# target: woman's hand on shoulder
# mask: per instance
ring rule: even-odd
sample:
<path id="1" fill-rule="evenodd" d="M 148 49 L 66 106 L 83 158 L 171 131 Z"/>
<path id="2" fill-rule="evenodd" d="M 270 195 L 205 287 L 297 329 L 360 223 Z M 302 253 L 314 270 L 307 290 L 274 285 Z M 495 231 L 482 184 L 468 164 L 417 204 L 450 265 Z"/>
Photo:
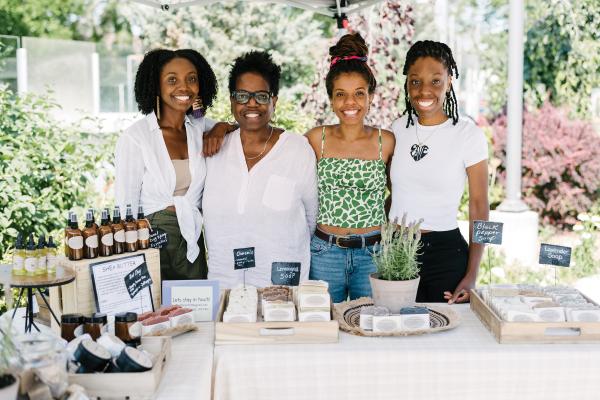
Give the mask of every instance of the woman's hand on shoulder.
<path id="1" fill-rule="evenodd" d="M 306 137 L 309 143 L 313 149 L 317 158 L 320 158 L 321 138 L 323 129 L 322 125 L 317 127 L 313 128 L 306 132 L 304 136 Z"/>
<path id="2" fill-rule="evenodd" d="M 226 122 L 217 122 L 211 130 L 204 134 L 203 141 L 203 153 L 205 157 L 210 157 L 214 155 L 219 151 L 221 147 L 226 134 L 230 133 L 237 129 L 238 125 L 234 124 L 230 124 Z"/>

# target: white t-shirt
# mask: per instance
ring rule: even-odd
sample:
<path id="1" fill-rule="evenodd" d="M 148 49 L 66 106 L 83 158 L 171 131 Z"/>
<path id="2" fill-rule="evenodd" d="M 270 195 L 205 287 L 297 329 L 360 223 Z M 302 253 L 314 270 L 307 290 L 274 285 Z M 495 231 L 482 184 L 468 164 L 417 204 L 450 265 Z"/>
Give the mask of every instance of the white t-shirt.
<path id="1" fill-rule="evenodd" d="M 445 231 L 454 229 L 458 226 L 456 220 L 458 208 L 466 180 L 466 168 L 488 158 L 488 150 L 486 138 L 482 130 L 468 120 L 460 119 L 455 126 L 450 119 L 440 125 L 432 126 L 421 126 L 414 116 L 415 125 L 406 128 L 407 116 L 404 116 L 394 122 L 392 127 L 396 140 L 394 154 L 391 165 L 392 203 L 389 217 L 392 222 L 397 217 L 399 222 L 407 212 L 407 223 L 423 219 L 422 230 Z M 418 143 L 416 134 L 417 128 L 420 142 L 428 147 L 427 154 L 417 161 L 412 156 L 418 157 L 413 146 Z"/>
<path id="2" fill-rule="evenodd" d="M 314 152 L 305 137 L 285 132 L 281 134 L 277 142 L 267 155 L 248 171 L 238 130 L 227 135 L 219 152 L 214 156 L 206 159 L 207 173 L 203 198 L 205 233 L 208 251 L 208 278 L 220 281 L 222 287 L 231 288 L 243 281 L 243 270 L 234 270 L 234 250 L 254 247 L 256 267 L 246 269 L 246 283 L 258 287 L 271 286 L 271 271 L 273 262 L 301 262 L 300 280 L 307 280 L 310 266 L 310 239 L 315 228 L 318 209 L 316 162 Z"/>

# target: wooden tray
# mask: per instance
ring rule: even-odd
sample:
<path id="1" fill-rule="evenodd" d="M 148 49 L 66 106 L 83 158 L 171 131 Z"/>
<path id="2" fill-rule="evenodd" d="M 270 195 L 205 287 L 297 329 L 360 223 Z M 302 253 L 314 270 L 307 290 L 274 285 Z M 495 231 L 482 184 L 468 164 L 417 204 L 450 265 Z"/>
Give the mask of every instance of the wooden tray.
<path id="1" fill-rule="evenodd" d="M 53 287 L 49 288 L 50 294 L 49 299 L 50 305 L 59 320 L 63 313 L 77 313 L 88 315 L 94 313 L 96 309 L 92 284 L 89 264 L 142 254 L 144 254 L 149 273 L 152 278 L 153 282 L 151 289 L 155 309 L 159 309 L 161 302 L 161 286 L 160 263 L 160 254 L 158 249 L 151 248 L 131 253 L 125 253 L 108 257 L 100 257 L 93 259 L 84 259 L 76 261 L 72 261 L 63 258 L 60 262 L 62 266 L 70 267 L 76 273 L 76 278 L 74 282 L 60 287 Z M 51 327 L 57 333 L 61 330 L 54 320 L 51 318 Z"/>
<path id="2" fill-rule="evenodd" d="M 596 343 L 600 342 L 600 323 L 596 322 L 509 322 L 502 319 L 491 309 L 479 295 L 476 289 L 471 289 L 470 306 L 471 309 L 488 329 L 499 343 Z"/>
<path id="3" fill-rule="evenodd" d="M 152 399 L 158 387 L 165 372 L 167 363 L 171 356 L 171 339 L 168 337 L 142 337 L 142 343 L 144 349 L 156 356 L 155 362 L 153 367 L 150 371 L 135 373 L 105 373 L 83 374 L 69 374 L 68 378 L 70 384 L 77 384 L 84 387 L 90 398 L 127 398 L 133 400 Z"/>
<path id="4" fill-rule="evenodd" d="M 226 308 L 228 301 L 230 289 L 226 289 L 221 297 L 220 305 L 216 323 L 215 324 L 215 345 L 244 344 L 268 344 L 283 343 L 287 344 L 296 343 L 337 343 L 339 336 L 339 323 L 335 320 L 320 322 L 267 322 L 245 323 L 223 323 L 223 314 Z"/>

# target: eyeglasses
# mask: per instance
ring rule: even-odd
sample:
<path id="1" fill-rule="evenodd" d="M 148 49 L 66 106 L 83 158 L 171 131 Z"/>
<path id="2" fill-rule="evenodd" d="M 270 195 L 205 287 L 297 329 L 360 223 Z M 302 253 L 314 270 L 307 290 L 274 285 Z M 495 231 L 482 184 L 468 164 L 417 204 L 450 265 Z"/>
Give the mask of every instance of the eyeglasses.
<path id="1" fill-rule="evenodd" d="M 233 91 L 230 96 L 239 104 L 245 104 L 249 102 L 251 98 L 254 98 L 257 103 L 263 105 L 268 104 L 272 96 L 271 93 L 264 91 L 250 92 L 243 90 Z"/>

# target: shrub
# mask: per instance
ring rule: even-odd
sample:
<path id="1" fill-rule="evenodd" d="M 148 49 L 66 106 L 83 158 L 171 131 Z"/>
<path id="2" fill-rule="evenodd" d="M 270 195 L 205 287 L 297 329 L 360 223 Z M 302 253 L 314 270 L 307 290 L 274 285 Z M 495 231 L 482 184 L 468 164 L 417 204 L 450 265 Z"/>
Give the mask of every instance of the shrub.
<path id="1" fill-rule="evenodd" d="M 539 110 L 531 111 L 525 110 L 523 117 L 522 183 L 523 199 L 530 208 L 539 213 L 544 223 L 563 224 L 573 224 L 578 213 L 585 212 L 600 196 L 600 138 L 591 125 L 584 121 L 568 119 L 564 110 L 556 108 L 546 101 Z M 493 142 L 495 155 L 502 160 L 499 177 L 503 185 L 505 181 L 507 122 L 506 115 L 502 115 L 493 122 L 494 138 Z"/>

